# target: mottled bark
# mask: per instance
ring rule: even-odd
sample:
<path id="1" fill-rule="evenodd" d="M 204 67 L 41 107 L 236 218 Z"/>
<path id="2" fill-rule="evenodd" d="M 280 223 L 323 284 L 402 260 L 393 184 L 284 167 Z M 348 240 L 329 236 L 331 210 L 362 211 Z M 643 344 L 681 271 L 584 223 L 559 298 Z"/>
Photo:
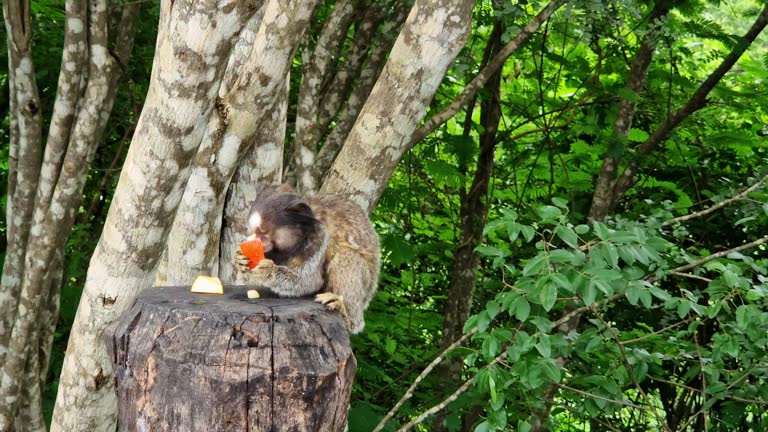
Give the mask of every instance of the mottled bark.
<path id="1" fill-rule="evenodd" d="M 321 131 L 325 131 L 342 106 L 342 104 L 348 97 L 354 81 L 362 73 L 361 69 L 371 50 L 374 33 L 379 37 L 385 37 L 393 43 L 396 35 L 389 36 L 383 32 L 379 35 L 377 30 L 384 16 L 383 5 L 374 4 L 362 10 L 358 10 L 358 14 L 354 18 L 354 32 L 351 43 L 346 53 L 344 62 L 340 64 L 325 91 L 319 104 L 318 127 Z M 392 22 L 398 20 L 399 16 L 392 16 L 383 27 L 389 28 Z M 404 13 L 397 28 L 401 25 L 405 18 Z"/>
<path id="2" fill-rule="evenodd" d="M 163 246 L 189 174 L 189 164 L 200 143 L 219 88 L 226 64 L 222 60 L 231 50 L 235 37 L 258 8 L 252 2 L 220 1 L 207 8 L 180 0 L 162 2 L 158 39 L 152 78 L 145 105 L 112 202 L 103 233 L 92 258 L 65 359 L 52 424 L 52 431 L 92 431 L 113 430 L 116 414 L 110 367 L 99 339 L 102 329 L 130 304 L 138 290 L 151 285 L 158 256 Z M 190 33 L 188 27 L 198 30 Z"/>
<path id="3" fill-rule="evenodd" d="M 310 43 L 306 43 L 302 55 L 302 72 L 301 83 L 298 96 L 295 130 L 295 136 L 293 144 L 293 170 L 296 180 L 296 189 L 301 192 L 312 191 L 317 187 L 312 171 L 315 160 L 317 144 L 324 131 L 318 123 L 318 116 L 323 88 L 327 86 L 333 75 L 333 70 L 331 66 L 335 61 L 340 48 L 343 44 L 356 7 L 357 0 L 339 0 L 334 4 L 334 8 L 326 21 L 314 47 L 310 53 Z"/>
<path id="4" fill-rule="evenodd" d="M 77 103 L 79 110 L 68 137 L 54 139 L 54 149 L 46 152 L 32 225 L 28 242 L 18 307 L 11 316 L 15 318 L 2 371 L 3 380 L 0 384 L 0 398 L 9 402 L 0 407 L 0 430 L 12 428 L 17 415 L 18 399 L 22 391 L 29 392 L 24 398 L 32 404 L 41 398 L 39 392 L 40 358 L 37 348 L 29 349 L 40 341 L 42 309 L 47 309 L 50 295 L 46 290 L 50 285 L 46 279 L 50 263 L 55 253 L 63 247 L 80 204 L 87 171 L 98 147 L 116 93 L 118 69 L 115 59 L 109 53 L 107 0 L 93 1 L 88 10 L 88 27 L 83 27 L 73 21 L 68 22 L 74 30 L 87 31 L 88 51 L 90 58 L 87 81 L 81 100 Z M 127 7 L 119 30 L 132 35 L 138 5 Z M 59 107 L 61 116 L 72 115 L 65 101 Z M 128 38 L 128 45 L 116 49 L 126 55 L 130 52 L 132 38 Z M 35 419 L 41 415 L 33 413 L 29 417 Z M 66 154 L 60 151 L 66 142 Z M 31 355 L 35 361 L 28 361 Z M 32 406 L 33 411 L 40 406 Z"/>
<path id="5" fill-rule="evenodd" d="M 619 102 L 611 140 L 608 145 L 595 186 L 589 217 L 597 221 L 604 219 L 611 206 L 614 185 L 625 148 L 627 136 L 631 128 L 635 112 L 636 100 L 624 97 Z M 648 28 L 630 67 L 625 85 L 625 90 L 635 95 L 640 95 L 647 76 L 662 23 L 670 9 L 671 3 L 664 0 L 658 0 L 650 14 Z"/>
<path id="6" fill-rule="evenodd" d="M 15 425 L 16 432 L 39 431 L 46 431 L 42 408 L 42 392 L 45 386 L 56 323 L 59 317 L 60 291 L 63 273 L 62 261 L 63 255 L 61 250 L 56 250 L 47 272 L 41 296 L 41 310 L 39 322 L 30 338 L 29 346 L 30 348 L 25 369 L 21 395 Z"/>
<path id="7" fill-rule="evenodd" d="M 220 256 L 218 274 L 223 283 L 236 284 L 246 284 L 255 282 L 250 274 L 242 272 L 233 264 L 234 252 L 238 250 L 239 244 L 248 235 L 246 226 L 247 216 L 252 203 L 255 199 L 255 187 L 257 183 L 277 184 L 282 177 L 282 166 L 290 81 L 287 75 L 284 88 L 280 94 L 280 98 L 271 115 L 270 122 L 264 125 L 254 140 L 251 150 L 246 153 L 240 163 L 229 187 L 224 208 L 220 244 Z"/>
<path id="8" fill-rule="evenodd" d="M 322 188 L 322 192 L 335 192 L 344 194 L 370 212 L 384 189 L 396 165 L 406 150 L 413 134 L 447 69 L 466 41 L 470 31 L 473 2 L 468 0 L 458 1 L 441 0 L 428 2 L 423 0 L 417 0 L 395 44 L 384 68 L 331 170 Z"/>
<path id="9" fill-rule="evenodd" d="M 474 250 L 481 242 L 488 209 L 486 204 L 490 180 L 493 172 L 494 157 L 497 141 L 496 135 L 501 115 L 501 98 L 500 93 L 501 69 L 490 76 L 484 87 L 487 95 L 480 103 L 480 123 L 482 130 L 479 137 L 480 149 L 476 168 L 470 189 L 462 194 L 460 212 L 460 236 L 454 251 L 444 313 L 440 346 L 444 350 L 462 336 L 464 324 L 470 315 L 473 299 L 477 269 L 481 259 Z M 463 359 L 459 357 L 453 357 L 445 360 L 438 369 L 441 384 L 445 390 L 451 391 L 462 383 Z M 501 47 L 502 24 L 497 21 L 489 38 L 482 64 L 486 64 L 491 56 L 496 54 Z M 442 422 L 444 415 L 438 415 L 435 427 L 436 432 L 446 430 Z M 471 426 L 472 421 L 465 421 L 470 431 L 475 429 Z M 471 110 L 467 115 L 471 120 Z"/>
<path id="10" fill-rule="evenodd" d="M 464 89 L 461 94 L 442 111 L 432 116 L 412 135 L 408 150 L 417 144 L 436 129 L 458 113 L 486 83 L 494 73 L 500 70 L 508 57 L 529 40 L 532 35 L 563 5 L 568 1 L 566 0 L 553 0 L 545 7 L 508 43 L 500 50 Z"/>
<path id="11" fill-rule="evenodd" d="M 25 259 L 40 169 L 41 155 L 41 119 L 38 92 L 30 48 L 29 0 L 16 1 L 3 2 L 3 12 L 6 31 L 8 54 L 8 74 L 10 93 L 10 143 L 7 211 L 7 247 L 0 284 L 0 365 L 4 365 L 19 299 L 24 271 Z M 7 412 L 0 406 L 0 431 Z M 0 372 L 0 383 L 5 381 Z"/>
<path id="12" fill-rule="evenodd" d="M 177 285 L 190 284 L 198 274 L 217 274 L 219 263 L 221 227 L 227 189 L 243 153 L 247 151 L 264 129 L 278 126 L 282 118 L 281 111 L 273 109 L 283 88 L 290 65 L 312 14 L 314 4 L 303 2 L 304 6 L 283 12 L 268 5 L 262 23 L 249 23 L 241 38 L 248 46 L 236 45 L 233 55 L 243 55 L 248 60 L 229 62 L 239 67 L 228 68 L 215 110 L 208 122 L 208 128 L 193 163 L 192 172 L 168 240 L 168 266 L 167 279 L 159 282 L 164 285 Z M 259 79 L 238 82 L 235 78 L 250 75 Z M 286 35 L 276 43 L 271 37 L 276 34 Z M 273 105 L 267 105 L 262 101 L 271 101 Z"/>
<path id="13" fill-rule="evenodd" d="M 395 41 L 398 32 L 408 14 L 409 9 L 404 1 L 397 1 L 394 8 L 394 16 L 384 24 L 371 50 L 367 61 L 359 71 L 357 83 L 340 112 L 335 116 L 336 123 L 334 128 L 328 135 L 320 150 L 312 173 L 320 183 L 325 179 L 329 170 L 342 147 L 380 74 Z M 336 93 L 331 93 L 327 96 L 332 99 L 336 97 Z M 333 102 L 326 105 L 324 102 L 323 106 L 333 106 Z"/>

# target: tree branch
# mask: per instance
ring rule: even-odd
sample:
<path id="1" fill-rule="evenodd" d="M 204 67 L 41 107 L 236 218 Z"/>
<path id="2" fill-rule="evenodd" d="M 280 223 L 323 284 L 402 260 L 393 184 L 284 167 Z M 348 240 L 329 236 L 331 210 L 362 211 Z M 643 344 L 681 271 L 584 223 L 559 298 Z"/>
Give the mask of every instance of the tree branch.
<path id="1" fill-rule="evenodd" d="M 666 139 L 667 135 L 684 120 L 707 104 L 707 96 L 711 91 L 722 79 L 754 41 L 768 23 L 768 3 L 751 27 L 745 34 L 731 52 L 715 70 L 705 80 L 683 106 L 666 119 L 664 123 L 656 129 L 648 139 L 637 147 L 635 157 L 625 169 L 615 185 L 612 200 L 612 208 L 616 207 L 620 198 L 634 183 L 634 177 L 639 165 L 638 157 L 648 154 Z"/>
<path id="2" fill-rule="evenodd" d="M 529 40 L 542 24 L 550 18 L 568 0 L 553 0 L 545 7 L 506 45 L 500 50 L 464 89 L 461 94 L 442 111 L 432 116 L 417 130 L 413 134 L 410 142 L 406 149 L 407 152 L 440 126 L 459 112 L 487 82 L 493 74 L 500 70 L 509 56 Z"/>
<path id="3" fill-rule="evenodd" d="M 380 432 L 388 422 L 407 400 L 411 398 L 415 389 L 424 378 L 439 364 L 445 359 L 447 355 L 463 343 L 471 336 L 478 332 L 478 328 L 476 327 L 464 334 L 445 349 L 423 370 L 408 389 L 404 395 L 379 423 L 374 429 L 373 432 Z"/>
<path id="4" fill-rule="evenodd" d="M 704 210 L 675 218 L 665 221 L 661 226 L 667 226 L 675 223 L 682 222 L 707 215 L 717 210 L 734 202 L 741 200 L 764 184 L 768 179 L 768 175 L 767 175 L 751 186 L 735 196 L 720 202 Z"/>

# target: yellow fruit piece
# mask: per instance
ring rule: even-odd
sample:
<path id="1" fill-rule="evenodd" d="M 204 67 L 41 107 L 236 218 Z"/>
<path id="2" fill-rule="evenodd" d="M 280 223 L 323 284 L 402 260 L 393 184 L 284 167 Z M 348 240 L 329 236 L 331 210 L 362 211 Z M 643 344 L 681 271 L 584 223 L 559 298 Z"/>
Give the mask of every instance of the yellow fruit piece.
<path id="1" fill-rule="evenodd" d="M 248 298 L 251 299 L 256 299 L 260 297 L 260 295 L 258 291 L 256 290 L 248 290 L 247 293 Z"/>
<path id="2" fill-rule="evenodd" d="M 199 275 L 195 280 L 192 285 L 191 291 L 195 293 L 204 293 L 219 294 L 223 294 L 223 287 L 221 282 L 218 277 L 211 276 L 207 276 Z"/>

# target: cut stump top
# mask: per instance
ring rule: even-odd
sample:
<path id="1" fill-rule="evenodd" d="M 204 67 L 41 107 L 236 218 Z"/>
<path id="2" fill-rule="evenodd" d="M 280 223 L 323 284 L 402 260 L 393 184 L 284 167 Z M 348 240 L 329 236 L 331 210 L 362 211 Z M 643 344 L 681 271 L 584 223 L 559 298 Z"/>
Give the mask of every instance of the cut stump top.
<path id="1" fill-rule="evenodd" d="M 223 295 L 190 293 L 190 286 L 146 289 L 138 296 L 134 306 L 106 331 L 105 339 L 115 370 L 119 408 L 119 430 L 186 431 L 344 431 L 355 366 L 348 335 L 342 317 L 310 299 L 278 298 L 262 288 L 258 299 L 247 299 L 246 291 L 254 287 L 225 286 Z"/>

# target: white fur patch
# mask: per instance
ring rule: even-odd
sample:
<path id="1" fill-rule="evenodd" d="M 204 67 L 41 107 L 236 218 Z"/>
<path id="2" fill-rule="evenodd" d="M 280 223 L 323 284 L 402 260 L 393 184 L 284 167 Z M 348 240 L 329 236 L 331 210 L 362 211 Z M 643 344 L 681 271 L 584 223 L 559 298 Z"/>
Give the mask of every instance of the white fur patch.
<path id="1" fill-rule="evenodd" d="M 254 232 L 256 229 L 260 227 L 262 222 L 262 218 L 259 212 L 254 212 L 249 216 L 248 223 L 250 231 L 250 232 Z"/>

